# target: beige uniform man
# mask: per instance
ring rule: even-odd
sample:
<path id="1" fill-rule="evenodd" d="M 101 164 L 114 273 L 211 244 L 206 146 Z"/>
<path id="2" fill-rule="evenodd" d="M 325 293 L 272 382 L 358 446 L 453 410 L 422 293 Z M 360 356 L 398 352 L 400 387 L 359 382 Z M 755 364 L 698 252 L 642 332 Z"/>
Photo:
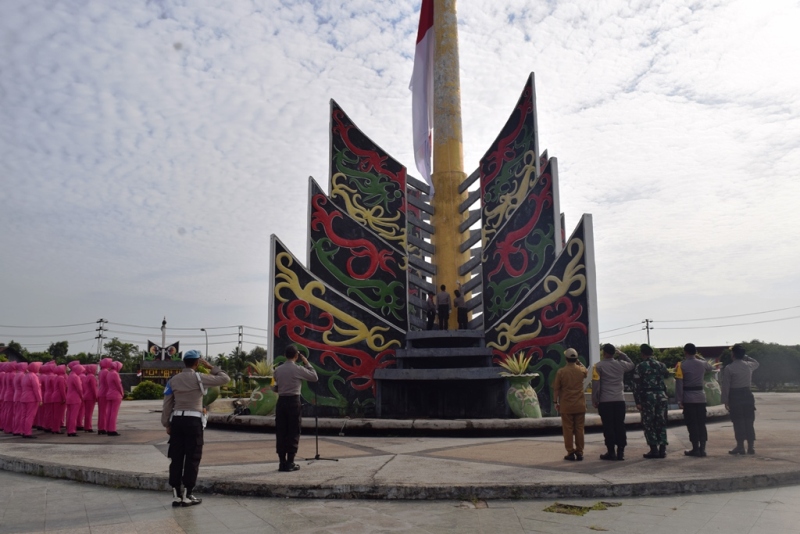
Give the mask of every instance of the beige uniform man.
<path id="1" fill-rule="evenodd" d="M 554 397 L 557 409 L 561 416 L 563 437 L 567 454 L 564 459 L 570 461 L 582 461 L 584 448 L 584 431 L 586 407 L 583 384 L 588 372 L 586 368 L 579 362 L 577 350 L 571 348 L 566 350 L 564 354 L 568 364 L 557 371 L 553 386 Z"/>

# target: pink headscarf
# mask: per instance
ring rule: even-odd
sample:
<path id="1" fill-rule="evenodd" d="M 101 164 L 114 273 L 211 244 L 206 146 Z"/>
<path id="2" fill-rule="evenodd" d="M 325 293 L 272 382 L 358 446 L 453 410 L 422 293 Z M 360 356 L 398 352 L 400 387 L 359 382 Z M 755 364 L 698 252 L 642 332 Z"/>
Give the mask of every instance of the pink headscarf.
<path id="1" fill-rule="evenodd" d="M 84 366 L 85 370 L 85 374 L 93 376 L 96 375 L 97 369 L 97 364 L 86 364 L 88 365 Z"/>
<path id="2" fill-rule="evenodd" d="M 64 365 L 57 365 L 55 368 L 55 373 L 56 375 L 65 376 L 66 374 L 66 366 Z"/>
<path id="3" fill-rule="evenodd" d="M 17 370 L 18 370 L 22 372 L 26 372 L 27 370 L 28 364 L 29 366 L 28 362 L 17 362 Z"/>
<path id="4" fill-rule="evenodd" d="M 39 372 L 39 371 L 43 364 L 44 363 L 36 361 L 38 362 L 33 362 L 29 364 L 28 364 L 27 368 L 28 372 L 35 373 Z"/>
<path id="5" fill-rule="evenodd" d="M 118 372 L 122 369 L 123 365 L 122 362 L 117 361 L 113 361 L 112 363 L 113 365 L 113 369 L 117 372 Z"/>

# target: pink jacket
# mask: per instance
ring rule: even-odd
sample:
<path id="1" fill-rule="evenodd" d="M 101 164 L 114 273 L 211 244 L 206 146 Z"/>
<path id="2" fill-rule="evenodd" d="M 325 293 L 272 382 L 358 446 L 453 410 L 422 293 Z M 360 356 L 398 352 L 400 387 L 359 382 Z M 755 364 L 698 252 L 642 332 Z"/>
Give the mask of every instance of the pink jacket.
<path id="1" fill-rule="evenodd" d="M 5 379 L 4 398 L 4 402 L 13 402 L 15 390 L 14 385 L 15 380 L 18 375 L 16 362 L 9 362 L 9 370 Z"/>
<path id="2" fill-rule="evenodd" d="M 72 371 L 67 379 L 67 383 L 66 404 L 79 404 L 83 402 L 83 387 L 82 376 L 84 372 L 84 367 L 78 363 L 77 364 L 73 363 L 70 367 Z"/>
<path id="3" fill-rule="evenodd" d="M 84 401 L 96 401 L 98 397 L 97 382 L 96 374 L 97 366 L 96 364 L 89 364 L 85 366 L 85 372 L 81 378 L 83 385 L 83 397 Z"/>
<path id="4" fill-rule="evenodd" d="M 0 403 L 5 399 L 3 395 L 5 386 L 5 380 L 7 369 L 7 362 L 0 362 Z"/>
<path id="5" fill-rule="evenodd" d="M 124 397 L 124 391 L 119 373 L 119 371 L 122 367 L 122 363 L 114 361 L 106 376 L 107 386 L 106 394 L 105 398 L 108 400 L 122 400 Z"/>
<path id="6" fill-rule="evenodd" d="M 14 391 L 13 396 L 13 402 L 21 402 L 22 384 L 22 380 L 27 369 L 28 363 L 26 362 L 17 362 L 16 371 L 12 382 Z"/>
<path id="7" fill-rule="evenodd" d="M 106 399 L 107 381 L 106 383 L 107 376 L 113 360 L 109 358 L 103 358 L 99 363 L 100 371 L 98 381 L 98 398 L 102 399 Z"/>
<path id="8" fill-rule="evenodd" d="M 42 395 L 39 380 L 37 373 L 42 364 L 41 362 L 32 362 L 27 367 L 27 372 L 23 376 L 21 383 L 21 387 L 20 402 L 31 402 L 42 403 Z"/>
<path id="9" fill-rule="evenodd" d="M 58 365 L 55 369 L 55 376 L 51 379 L 50 386 L 50 394 L 51 402 L 58 403 L 64 403 L 66 399 L 67 388 L 66 383 L 66 367 L 63 365 Z"/>

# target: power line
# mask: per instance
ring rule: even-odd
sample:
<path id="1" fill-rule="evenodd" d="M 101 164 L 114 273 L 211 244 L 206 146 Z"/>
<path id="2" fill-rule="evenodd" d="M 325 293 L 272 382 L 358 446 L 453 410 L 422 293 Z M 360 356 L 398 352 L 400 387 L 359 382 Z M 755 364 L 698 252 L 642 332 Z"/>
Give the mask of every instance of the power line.
<path id="1" fill-rule="evenodd" d="M 632 334 L 638 331 L 644 330 L 643 329 L 643 328 L 639 328 L 639 329 L 626 332 L 624 332 L 610 336 L 604 336 L 605 339 L 608 339 L 621 336 L 623 335 Z"/>
<path id="2" fill-rule="evenodd" d="M 761 321 L 723 325 L 693 326 L 695 327 L 667 327 L 659 328 L 659 330 L 674 330 L 697 329 L 723 328 L 737 326 L 746 326 L 750 325 L 770 323 L 779 322 L 800 318 L 800 316 L 794 316 L 785 318 Z"/>
<path id="3" fill-rule="evenodd" d="M 609 332 L 613 332 L 619 330 L 626 329 L 624 328 L 629 328 L 635 326 L 637 326 L 641 323 L 636 323 L 634 324 L 617 328 L 600 332 L 600 334 L 603 334 Z"/>
<path id="4" fill-rule="evenodd" d="M 121 323 L 107 322 L 111 325 L 126 327 L 131 328 L 136 328 L 148 330 L 160 330 L 160 326 L 148 326 L 125 324 Z M 211 327 L 204 327 L 208 330 L 239 328 L 239 325 L 235 325 L 231 326 Z M 177 327 L 169 327 L 168 330 L 184 330 L 188 331 L 193 330 L 199 330 L 200 327 L 195 328 Z"/>
<path id="5" fill-rule="evenodd" d="M 16 338 L 35 338 L 50 337 L 52 338 L 64 336 L 80 335 L 94 332 L 94 329 L 89 331 L 75 332 L 66 333 L 50 334 L 15 334 L 17 335 L 0 334 L 5 337 Z"/>
<path id="6" fill-rule="evenodd" d="M 57 328 L 64 328 L 93 325 L 97 322 L 91 322 L 89 323 L 82 323 L 66 325 L 60 325 L 38 326 L 20 326 L 0 325 L 0 328 L 9 328 L 32 329 Z"/>
<path id="7" fill-rule="evenodd" d="M 765 311 L 749 313 L 734 315 L 724 316 L 705 318 L 693 319 L 671 320 L 658 320 L 659 323 L 689 322 L 733 318 L 772 313 L 794 309 L 800 308 L 800 306 L 792 306 L 790 307 Z M 757 324 L 756 322 L 751 324 Z"/>

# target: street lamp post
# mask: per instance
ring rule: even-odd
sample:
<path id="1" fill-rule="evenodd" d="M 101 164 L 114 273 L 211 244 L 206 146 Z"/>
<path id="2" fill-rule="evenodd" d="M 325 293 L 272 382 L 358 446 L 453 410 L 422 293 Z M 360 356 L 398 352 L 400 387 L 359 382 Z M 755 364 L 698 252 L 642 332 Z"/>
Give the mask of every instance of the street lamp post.
<path id="1" fill-rule="evenodd" d="M 208 351 L 208 334 L 205 328 L 201 328 L 200 330 L 204 332 L 205 336 L 205 343 L 206 343 L 204 356 L 207 360 L 209 358 Z"/>

